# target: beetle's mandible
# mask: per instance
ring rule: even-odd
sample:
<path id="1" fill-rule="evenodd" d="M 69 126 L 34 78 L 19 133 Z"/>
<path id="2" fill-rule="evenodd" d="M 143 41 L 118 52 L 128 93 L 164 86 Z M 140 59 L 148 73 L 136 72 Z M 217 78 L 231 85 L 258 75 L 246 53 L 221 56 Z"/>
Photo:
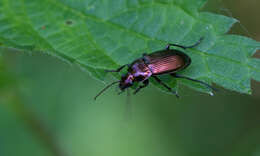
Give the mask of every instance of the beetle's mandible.
<path id="1" fill-rule="evenodd" d="M 103 93 L 107 89 L 113 85 L 119 83 L 119 87 L 122 92 L 127 88 L 131 87 L 135 82 L 142 83 L 134 92 L 134 95 L 149 84 L 149 78 L 151 77 L 155 79 L 158 83 L 164 87 L 169 91 L 176 95 L 176 98 L 180 96 L 174 91 L 171 88 L 158 78 L 158 75 L 167 74 L 171 75 L 175 78 L 181 78 L 200 83 L 205 86 L 212 90 L 217 90 L 205 82 L 177 74 L 177 72 L 182 70 L 189 66 L 191 62 L 191 60 L 189 56 L 181 51 L 173 49 L 170 49 L 171 46 L 175 46 L 184 49 L 193 48 L 200 44 L 203 38 L 199 38 L 201 39 L 193 45 L 189 46 L 184 46 L 176 44 L 167 44 L 165 49 L 148 54 L 144 53 L 142 57 L 137 59 L 130 64 L 126 64 L 122 66 L 115 70 L 107 70 L 107 72 L 120 72 L 123 68 L 127 66 L 128 70 L 127 74 L 122 76 L 120 81 L 113 82 L 107 86 L 96 95 L 95 99 Z"/>

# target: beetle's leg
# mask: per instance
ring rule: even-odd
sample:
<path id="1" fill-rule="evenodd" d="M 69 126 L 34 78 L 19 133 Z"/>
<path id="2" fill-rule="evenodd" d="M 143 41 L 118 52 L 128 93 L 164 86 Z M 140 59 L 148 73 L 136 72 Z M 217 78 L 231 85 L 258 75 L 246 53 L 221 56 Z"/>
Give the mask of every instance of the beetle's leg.
<path id="1" fill-rule="evenodd" d="M 135 94 L 141 90 L 143 88 L 147 86 L 148 86 L 149 82 L 148 78 L 147 80 L 143 81 L 143 85 L 139 86 L 134 92 L 133 94 Z"/>
<path id="2" fill-rule="evenodd" d="M 143 53 L 143 55 L 142 60 L 143 60 L 145 64 L 149 64 L 149 61 L 146 56 L 147 56 L 147 53 Z"/>
<path id="3" fill-rule="evenodd" d="M 170 75 L 176 78 L 181 78 L 196 82 L 200 83 L 201 84 L 214 91 L 217 91 L 217 89 L 206 83 L 202 81 L 194 79 L 184 76 L 179 75 L 175 73 L 171 74 Z"/>
<path id="4" fill-rule="evenodd" d="M 156 81 L 167 89 L 168 89 L 169 92 L 171 92 L 176 95 L 177 98 L 179 98 L 179 96 L 177 92 L 172 90 L 173 89 L 168 86 L 163 82 L 156 76 L 151 76 L 154 78 L 155 78 Z"/>
<path id="5" fill-rule="evenodd" d="M 190 46 L 184 46 L 176 44 L 167 44 L 166 46 L 166 50 L 169 50 L 170 48 L 170 46 L 174 46 L 179 47 L 185 49 L 189 48 L 193 48 L 200 44 L 201 42 L 204 38 L 202 37 L 198 40 L 200 41 L 198 41 L 194 44 Z"/>
<path id="6" fill-rule="evenodd" d="M 127 64 L 123 65 L 117 69 L 115 70 L 104 70 L 107 72 L 120 72 L 125 66 L 129 66 L 130 65 Z"/>

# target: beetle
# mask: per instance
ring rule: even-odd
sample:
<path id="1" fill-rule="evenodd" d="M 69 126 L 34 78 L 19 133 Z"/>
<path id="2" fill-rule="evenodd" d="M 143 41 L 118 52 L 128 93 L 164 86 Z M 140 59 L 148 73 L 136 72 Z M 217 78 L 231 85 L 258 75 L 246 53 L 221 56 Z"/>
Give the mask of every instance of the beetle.
<path id="1" fill-rule="evenodd" d="M 134 94 L 138 93 L 142 89 L 149 85 L 149 78 L 151 77 L 155 79 L 158 83 L 164 87 L 170 92 L 176 95 L 177 99 L 179 96 L 176 91 L 174 91 L 157 76 L 159 75 L 168 74 L 175 78 L 181 78 L 200 83 L 210 89 L 216 91 L 216 89 L 206 83 L 202 81 L 184 76 L 183 76 L 176 73 L 188 67 L 191 63 L 191 59 L 188 55 L 181 51 L 174 49 L 169 48 L 173 46 L 181 48 L 184 50 L 195 47 L 200 44 L 204 37 L 201 37 L 196 43 L 190 46 L 186 46 L 175 44 L 167 44 L 166 48 L 149 54 L 144 53 L 142 57 L 137 59 L 130 64 L 126 64 L 121 66 L 115 70 L 105 70 L 108 72 L 120 72 L 124 67 L 128 66 L 127 73 L 128 74 L 122 75 L 121 80 L 113 82 L 107 86 L 96 95 L 94 99 L 96 100 L 98 96 L 99 96 L 107 89 L 115 84 L 119 83 L 119 87 L 122 92 L 126 89 L 132 86 L 135 82 L 142 83 L 134 92 Z"/>

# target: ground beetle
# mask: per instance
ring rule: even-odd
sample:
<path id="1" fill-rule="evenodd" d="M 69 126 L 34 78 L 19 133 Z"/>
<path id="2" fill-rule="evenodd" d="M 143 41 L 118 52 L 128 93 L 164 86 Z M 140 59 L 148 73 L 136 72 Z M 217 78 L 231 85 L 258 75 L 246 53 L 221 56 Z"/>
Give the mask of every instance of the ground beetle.
<path id="1" fill-rule="evenodd" d="M 180 96 L 156 76 L 164 74 L 169 74 L 175 78 L 181 78 L 193 81 L 200 83 L 204 85 L 210 89 L 215 90 L 213 87 L 206 83 L 201 81 L 177 74 L 177 72 L 182 70 L 189 66 L 191 62 L 190 57 L 181 51 L 177 50 L 170 49 L 171 46 L 175 46 L 184 49 L 193 48 L 200 44 L 203 39 L 202 37 L 198 42 L 193 45 L 189 46 L 184 46 L 176 44 L 167 44 L 165 49 L 148 54 L 144 53 L 142 57 L 137 59 L 130 64 L 124 65 L 115 70 L 106 70 L 109 72 L 120 72 L 124 67 L 128 66 L 128 73 L 122 76 L 120 81 L 113 82 L 107 86 L 96 95 L 95 99 L 103 93 L 107 89 L 113 85 L 119 82 L 119 87 L 122 92 L 127 88 L 132 86 L 134 82 L 142 82 L 143 84 L 138 87 L 134 92 L 135 94 L 145 87 L 149 84 L 149 78 L 152 77 L 161 85 L 174 94 L 178 97 Z"/>

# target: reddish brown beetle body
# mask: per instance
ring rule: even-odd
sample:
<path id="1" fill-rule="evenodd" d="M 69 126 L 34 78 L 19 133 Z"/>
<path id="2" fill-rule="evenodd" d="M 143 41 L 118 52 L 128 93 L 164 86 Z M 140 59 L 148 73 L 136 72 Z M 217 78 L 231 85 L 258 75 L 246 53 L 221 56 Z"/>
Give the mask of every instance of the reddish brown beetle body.
<path id="1" fill-rule="evenodd" d="M 184 53 L 180 52 L 182 51 L 172 50 L 164 50 L 162 51 L 158 51 L 145 56 L 148 62 L 149 62 L 148 66 L 151 70 L 154 76 L 155 75 L 159 75 L 169 73 L 176 73 L 176 72 L 184 69 L 188 66 L 190 65 L 191 61 L 190 57 Z"/>
<path id="2" fill-rule="evenodd" d="M 122 70 L 126 66 L 128 66 L 128 73 L 122 76 L 120 81 L 113 82 L 101 91 L 95 98 L 95 99 L 100 95 L 108 88 L 114 84 L 119 83 L 119 88 L 123 91 L 134 84 L 134 82 L 142 82 L 143 84 L 136 89 L 134 93 L 135 94 L 141 89 L 145 87 L 149 84 L 149 77 L 153 77 L 156 81 L 178 97 L 179 97 L 177 93 L 164 83 L 156 76 L 164 74 L 169 74 L 176 78 L 181 78 L 189 80 L 200 83 L 213 90 L 215 89 L 204 82 L 183 76 L 178 75 L 177 72 L 184 69 L 190 65 L 191 61 L 190 57 L 186 54 L 178 50 L 174 50 L 170 49 L 170 46 L 174 46 L 182 48 L 182 49 L 193 48 L 201 42 L 202 37 L 197 43 L 191 46 L 183 46 L 175 44 L 168 44 L 164 50 L 157 51 L 149 54 L 143 54 L 143 57 L 137 59 L 130 64 L 124 65 L 115 70 L 111 70 L 108 72 L 118 72 Z"/>

